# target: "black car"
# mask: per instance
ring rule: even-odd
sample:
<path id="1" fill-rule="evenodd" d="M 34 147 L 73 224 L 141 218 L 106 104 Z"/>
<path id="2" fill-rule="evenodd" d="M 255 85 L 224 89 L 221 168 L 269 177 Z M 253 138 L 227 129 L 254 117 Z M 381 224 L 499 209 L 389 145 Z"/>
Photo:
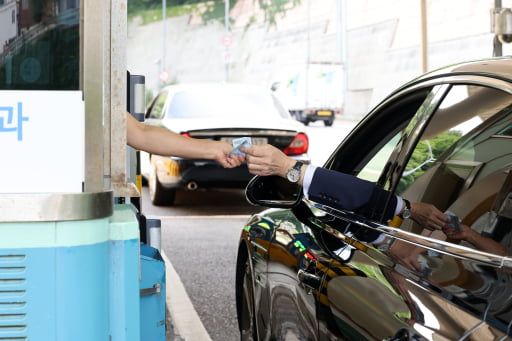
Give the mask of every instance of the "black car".
<path id="1" fill-rule="evenodd" d="M 241 84 L 203 83 L 195 84 L 170 85 L 161 90 L 149 105 L 145 117 L 145 124 L 160 126 L 186 136 L 201 139 L 223 140 L 231 143 L 235 138 L 250 137 L 252 144 L 272 144 L 297 160 L 309 163 L 310 159 L 308 154 L 309 142 L 303 125 L 291 118 L 288 111 L 269 89 L 260 86 Z M 152 155 L 141 153 L 141 171 L 148 184 L 151 201 L 155 205 L 174 205 L 177 190 L 187 190 L 192 191 L 211 188 L 244 188 L 252 177 L 245 165 L 233 168 L 223 168 L 214 161 Z"/>
<path id="2" fill-rule="evenodd" d="M 512 58 L 500 58 L 458 64 L 419 77 L 393 92 L 363 119 L 338 147 L 324 167 L 374 182 L 392 195 L 398 195 L 411 201 L 430 203 L 442 211 L 450 211 L 456 215 L 465 229 L 454 238 L 449 238 L 441 230 L 429 231 L 408 218 L 393 227 L 377 212 L 369 217 L 309 200 L 303 196 L 301 188 L 277 177 L 255 177 L 245 191 L 250 202 L 270 208 L 251 217 L 241 232 L 236 271 L 237 309 L 242 340 L 505 340 L 512 334 L 512 271 Z M 374 243 L 376 233 L 386 242 Z"/>

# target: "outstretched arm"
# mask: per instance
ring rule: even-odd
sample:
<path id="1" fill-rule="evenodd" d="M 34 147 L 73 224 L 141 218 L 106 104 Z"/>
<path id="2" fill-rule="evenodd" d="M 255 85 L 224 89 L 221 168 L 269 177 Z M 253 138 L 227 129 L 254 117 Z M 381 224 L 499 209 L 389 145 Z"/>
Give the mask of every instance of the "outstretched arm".
<path id="1" fill-rule="evenodd" d="M 163 128 L 154 126 L 146 125 L 138 121 L 131 115 L 127 113 L 127 143 L 134 148 L 139 149 L 154 154 L 166 156 L 173 156 L 189 158 L 206 159 L 215 160 L 224 167 L 236 167 L 242 163 L 238 158 L 227 156 L 232 147 L 228 142 L 189 138 Z"/>
<path id="2" fill-rule="evenodd" d="M 475 248 L 481 251 L 498 254 L 504 256 L 509 256 L 509 249 L 505 246 L 490 238 L 484 236 L 467 225 L 462 224 L 460 226 L 461 228 L 460 232 L 453 228 L 446 226 L 443 228 L 443 232 L 447 235 L 448 238 L 459 240 L 465 240 L 470 243 L 474 245 Z"/>
<path id="3" fill-rule="evenodd" d="M 281 151 L 275 147 L 269 144 L 265 145 L 239 148 L 246 153 L 246 160 L 249 170 L 252 174 L 264 176 L 277 175 L 286 178 L 286 173 L 288 169 L 292 168 L 296 161 L 286 155 Z M 449 219 L 447 216 L 433 205 L 424 203 L 411 203 L 412 209 L 412 214 L 411 218 L 424 227 L 432 230 L 437 229 L 441 229 Z M 349 193 L 352 191 L 360 193 L 364 186 L 368 194 L 368 198 L 373 198 L 372 193 L 385 192 L 385 190 L 378 188 L 372 184 L 375 190 L 368 189 L 370 183 L 364 180 L 356 179 L 351 180 L 351 175 L 336 172 L 332 174 L 337 180 L 332 182 L 339 184 L 337 188 L 330 187 L 324 191 L 329 191 L 340 192 L 340 188 Z M 302 167 L 300 179 L 298 183 L 304 185 L 304 177 L 307 167 Z M 358 188 L 347 191 L 345 184 Z M 334 172 L 323 169 L 321 173 Z M 315 178 L 312 179 L 310 190 L 314 184 Z M 359 202 L 354 206 L 365 206 Z M 356 197 L 360 201 L 363 196 L 359 195 Z M 379 200 L 369 203 L 373 206 Z M 401 199 L 396 203 L 401 204 Z M 316 200 L 322 200 L 318 196 Z M 399 210 L 401 206 L 397 207 Z"/>

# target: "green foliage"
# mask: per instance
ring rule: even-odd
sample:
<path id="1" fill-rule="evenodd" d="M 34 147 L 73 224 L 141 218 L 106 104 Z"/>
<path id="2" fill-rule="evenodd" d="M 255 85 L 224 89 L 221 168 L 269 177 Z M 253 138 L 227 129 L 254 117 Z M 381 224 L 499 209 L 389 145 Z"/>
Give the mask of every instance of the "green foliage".
<path id="1" fill-rule="evenodd" d="M 158 8 L 161 9 L 163 1 L 161 0 L 128 0 L 128 13 L 131 14 L 138 12 L 144 11 L 150 9 L 154 9 Z M 166 0 L 166 7 L 173 7 L 187 5 L 191 5 L 199 3 L 204 2 L 204 0 Z"/>
<path id="2" fill-rule="evenodd" d="M 402 178 L 396 192 L 401 193 L 428 169 L 432 166 L 434 162 L 433 160 L 439 160 L 442 154 L 455 143 L 459 140 L 463 133 L 459 131 L 447 131 L 431 139 L 424 141 L 420 141 L 416 147 L 406 167 L 405 172 L 417 169 L 411 174 Z M 431 149 L 431 153 L 429 150 L 429 144 Z M 426 161 L 431 160 L 430 163 Z"/>
<path id="3" fill-rule="evenodd" d="M 204 23 L 207 24 L 212 21 L 224 21 L 225 11 L 225 0 L 215 0 L 211 1 L 197 0 L 166 0 L 166 17 L 180 16 L 188 13 L 195 12 L 200 15 Z M 131 18 L 138 16 L 142 17 L 142 23 L 145 24 L 152 22 L 162 20 L 162 0 L 128 0 L 128 17 Z M 278 16 L 284 16 L 287 11 L 300 4 L 302 0 L 252 0 L 257 2 L 265 14 L 265 21 L 272 25 L 276 24 Z M 229 5 L 231 10 L 235 6 L 238 0 L 230 0 Z M 33 0 L 36 1 L 51 1 L 49 0 Z M 201 3 L 201 7 L 197 6 Z"/>
<path id="4" fill-rule="evenodd" d="M 276 25 L 276 17 L 280 15 L 284 17 L 286 11 L 300 4 L 302 0 L 258 0 L 259 5 L 263 10 L 265 14 L 265 21 L 272 25 Z"/>
<path id="5" fill-rule="evenodd" d="M 146 107 L 149 106 L 150 103 L 154 97 L 153 91 L 151 89 L 147 89 L 146 87 L 145 96 L 145 101 Z"/>

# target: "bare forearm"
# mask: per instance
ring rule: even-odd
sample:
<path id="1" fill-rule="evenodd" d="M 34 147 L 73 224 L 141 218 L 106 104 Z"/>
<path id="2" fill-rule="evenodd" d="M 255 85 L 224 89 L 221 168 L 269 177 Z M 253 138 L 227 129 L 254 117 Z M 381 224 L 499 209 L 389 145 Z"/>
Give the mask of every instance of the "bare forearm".
<path id="1" fill-rule="evenodd" d="M 167 156 L 173 156 L 194 158 L 213 159 L 215 156 L 215 146 L 217 142 L 206 140 L 192 139 L 178 134 L 163 128 L 142 124 L 129 116 L 127 123 L 128 127 L 127 141 L 129 145 L 137 149 L 143 150 L 150 153 Z"/>
<path id="2" fill-rule="evenodd" d="M 214 153 L 212 152 L 215 142 L 210 140 L 203 140 L 190 138 L 183 136 L 162 128 L 144 125 L 145 130 L 140 145 L 148 152 L 155 154 L 167 156 L 171 156 L 206 159 L 211 159 L 214 157 Z"/>
<path id="3" fill-rule="evenodd" d="M 508 256 L 509 252 L 508 248 L 490 238 L 485 237 L 480 234 L 474 230 L 468 227 L 466 230 L 466 240 L 475 246 L 475 248 L 481 251 L 498 254 L 504 256 Z"/>

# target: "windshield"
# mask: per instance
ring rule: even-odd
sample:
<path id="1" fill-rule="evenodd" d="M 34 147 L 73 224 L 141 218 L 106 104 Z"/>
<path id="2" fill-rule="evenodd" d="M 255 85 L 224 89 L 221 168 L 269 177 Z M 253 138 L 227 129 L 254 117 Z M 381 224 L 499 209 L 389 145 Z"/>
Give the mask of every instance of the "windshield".
<path id="1" fill-rule="evenodd" d="M 230 90 L 221 88 L 222 89 L 208 89 L 204 91 L 196 90 L 186 90 L 175 93 L 172 98 L 166 113 L 166 118 L 204 118 L 208 117 L 223 118 L 247 117 L 275 119 L 280 117 L 283 118 L 290 118 L 289 113 L 273 95 L 264 93 L 241 89 Z"/>

